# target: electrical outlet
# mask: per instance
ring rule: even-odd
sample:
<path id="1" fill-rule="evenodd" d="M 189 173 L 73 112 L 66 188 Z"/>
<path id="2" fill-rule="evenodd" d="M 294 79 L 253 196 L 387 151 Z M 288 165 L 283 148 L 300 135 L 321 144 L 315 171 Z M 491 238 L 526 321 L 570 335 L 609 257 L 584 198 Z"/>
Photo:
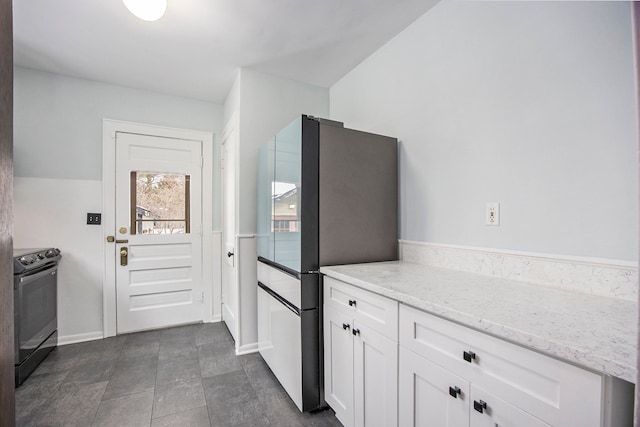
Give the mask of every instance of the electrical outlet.
<path id="1" fill-rule="evenodd" d="M 101 214 L 99 213 L 87 213 L 87 225 L 100 225 L 101 223 Z"/>
<path id="2" fill-rule="evenodd" d="M 500 225 L 500 211 L 498 202 L 491 202 L 486 204 L 486 217 L 485 221 L 486 225 L 495 226 Z"/>

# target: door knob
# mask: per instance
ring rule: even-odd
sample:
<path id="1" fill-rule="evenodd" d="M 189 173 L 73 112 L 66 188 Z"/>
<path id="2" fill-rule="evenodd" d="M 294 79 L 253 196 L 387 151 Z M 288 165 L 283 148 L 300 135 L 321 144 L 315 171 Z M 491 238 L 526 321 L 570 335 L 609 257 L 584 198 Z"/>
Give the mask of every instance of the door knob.
<path id="1" fill-rule="evenodd" d="M 232 257 L 234 254 L 233 252 L 229 251 L 227 254 L 228 257 Z"/>
<path id="2" fill-rule="evenodd" d="M 128 263 L 128 251 L 127 247 L 122 247 L 120 250 L 120 262 L 121 266 L 126 266 Z"/>

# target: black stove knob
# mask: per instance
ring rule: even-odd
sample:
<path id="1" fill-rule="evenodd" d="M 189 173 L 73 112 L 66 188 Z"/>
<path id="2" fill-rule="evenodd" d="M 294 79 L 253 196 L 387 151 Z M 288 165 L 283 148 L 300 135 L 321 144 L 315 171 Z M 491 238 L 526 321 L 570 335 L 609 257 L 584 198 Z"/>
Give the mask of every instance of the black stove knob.
<path id="1" fill-rule="evenodd" d="M 37 256 L 38 259 L 41 260 L 45 258 L 45 254 L 42 253 L 38 253 Z"/>
<path id="2" fill-rule="evenodd" d="M 57 250 L 55 249 L 51 249 L 47 251 L 45 255 L 48 259 L 49 258 L 53 257 L 57 255 Z"/>
<path id="3" fill-rule="evenodd" d="M 24 265 L 28 265 L 32 263 L 33 263 L 33 259 L 31 257 L 23 256 L 18 260 Z"/>

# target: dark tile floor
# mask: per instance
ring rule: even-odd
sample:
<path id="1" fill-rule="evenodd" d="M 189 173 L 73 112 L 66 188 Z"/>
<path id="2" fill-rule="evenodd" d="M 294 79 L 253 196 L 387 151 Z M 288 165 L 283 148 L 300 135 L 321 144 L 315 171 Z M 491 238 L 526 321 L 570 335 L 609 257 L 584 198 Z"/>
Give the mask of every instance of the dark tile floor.
<path id="1" fill-rule="evenodd" d="M 16 392 L 17 426 L 253 426 L 341 426 L 330 409 L 314 414 L 301 414 L 258 354 L 235 356 L 232 339 L 222 323 L 192 325 L 120 336 L 97 341 L 61 346 L 52 352 Z"/>

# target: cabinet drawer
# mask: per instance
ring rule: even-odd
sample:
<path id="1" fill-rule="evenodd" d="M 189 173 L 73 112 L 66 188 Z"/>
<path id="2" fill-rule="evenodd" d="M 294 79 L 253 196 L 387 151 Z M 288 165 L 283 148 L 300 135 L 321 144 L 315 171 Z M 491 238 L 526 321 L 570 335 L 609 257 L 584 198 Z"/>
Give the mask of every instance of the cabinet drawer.
<path id="1" fill-rule="evenodd" d="M 324 276 L 324 304 L 334 309 L 351 316 L 357 322 L 361 322 L 374 330 L 395 341 L 398 341 L 398 302 L 390 299 L 344 283 L 332 278 Z"/>
<path id="2" fill-rule="evenodd" d="M 399 340 L 401 345 L 466 379 L 477 386 L 490 390 L 497 397 L 531 414 L 549 424 L 557 426 L 579 425 L 584 427 L 601 425 L 602 390 L 603 380 L 601 376 L 522 347 L 401 304 L 399 326 Z"/>

